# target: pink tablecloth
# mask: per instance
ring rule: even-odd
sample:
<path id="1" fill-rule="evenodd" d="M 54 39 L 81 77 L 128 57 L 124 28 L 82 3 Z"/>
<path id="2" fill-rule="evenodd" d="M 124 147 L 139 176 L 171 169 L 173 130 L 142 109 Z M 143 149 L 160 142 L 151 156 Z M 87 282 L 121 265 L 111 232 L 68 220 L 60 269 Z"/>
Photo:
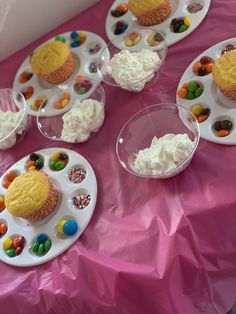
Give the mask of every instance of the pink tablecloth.
<path id="1" fill-rule="evenodd" d="M 177 85 L 185 68 L 200 53 L 214 44 L 235 35 L 235 25 L 236 7 L 234 0 L 213 0 L 206 18 L 195 31 L 183 40 L 169 48 L 168 54 L 162 75 L 153 89 L 136 94 L 105 86 L 107 98 L 106 103 L 106 120 L 100 132 L 89 141 L 80 145 L 60 144 L 82 154 L 93 165 L 98 181 L 98 199 L 94 214 L 86 230 L 76 243 L 63 254 L 50 262 L 36 267 L 26 268 L 16 268 L 0 262 L 0 313 L 29 314 L 47 313 L 146 314 L 180 314 L 191 313 L 222 314 L 230 309 L 236 297 L 236 183 L 236 146 L 222 146 L 201 140 L 196 154 L 191 164 L 186 171 L 174 178 L 162 181 L 140 179 L 129 174 L 119 165 L 115 152 L 115 141 L 121 127 L 130 116 L 142 107 L 142 103 L 174 102 Z M 85 12 L 67 22 L 6 60 L 0 64 L 0 87 L 11 87 L 15 73 L 22 62 L 33 49 L 54 35 L 68 31 L 82 29 L 98 33 L 107 41 L 104 22 L 112 0 L 103 0 Z M 48 147 L 58 146 L 58 144 L 46 139 L 38 132 L 34 119 L 31 119 L 31 127 L 21 144 L 8 151 L 0 153 L 1 163 L 0 174 L 20 158 L 31 152 Z"/>

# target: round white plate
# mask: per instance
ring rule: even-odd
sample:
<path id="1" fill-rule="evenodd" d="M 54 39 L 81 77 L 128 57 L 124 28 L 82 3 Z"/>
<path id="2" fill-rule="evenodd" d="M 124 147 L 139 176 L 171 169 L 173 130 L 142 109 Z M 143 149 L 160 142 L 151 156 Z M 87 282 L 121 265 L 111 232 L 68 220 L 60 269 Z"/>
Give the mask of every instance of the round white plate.
<path id="1" fill-rule="evenodd" d="M 211 0 L 171 0 L 172 4 L 172 9 L 171 13 L 167 19 L 163 22 L 157 25 L 151 26 L 149 27 L 157 31 L 160 31 L 165 34 L 168 46 L 172 45 L 176 43 L 184 38 L 188 35 L 195 30 L 205 17 L 208 11 L 210 6 Z M 126 12 L 123 16 L 119 17 L 113 17 L 111 14 L 111 10 L 114 10 L 118 5 L 122 4 L 126 4 L 129 2 L 126 0 L 115 0 L 108 12 L 106 19 L 106 32 L 109 39 L 112 40 L 116 36 L 120 36 L 114 34 L 115 24 L 119 21 L 126 22 L 128 25 L 127 31 L 138 27 L 138 29 L 143 28 L 143 26 L 139 25 L 136 19 L 130 11 Z M 185 32 L 179 33 L 175 33 L 171 30 L 170 26 L 171 22 L 174 18 L 182 18 L 185 17 L 189 17 L 191 20 L 191 24 L 189 28 Z M 187 7 L 191 2 L 196 2 L 201 4 L 203 6 L 202 10 L 196 13 L 192 14 L 188 12 Z"/>
<path id="2" fill-rule="evenodd" d="M 16 266 L 31 266 L 44 263 L 54 258 L 66 250 L 78 239 L 85 229 L 91 218 L 95 207 L 97 195 L 97 184 L 95 175 L 93 169 L 86 159 L 79 154 L 71 150 L 63 148 L 49 148 L 35 152 L 44 157 L 44 166 L 41 170 L 47 173 L 59 193 L 59 200 L 55 209 L 52 214 L 40 221 L 35 222 L 31 222 L 24 219 L 12 216 L 6 209 L 0 213 L 0 223 L 6 223 L 8 227 L 7 233 L 0 238 L 0 260 L 8 264 Z M 20 255 L 13 257 L 8 257 L 2 246 L 2 239 L 15 235 L 25 236 L 26 242 L 24 249 Z M 69 237 L 59 236 L 56 229 L 59 221 L 64 218 L 70 218 L 76 220 L 79 228 L 77 233 L 73 236 Z M 39 256 L 33 253 L 31 248 L 34 241 L 38 235 L 43 233 L 50 237 L 52 244 L 51 248 L 45 255 Z M 52 171 L 48 165 L 50 156 L 54 152 L 62 152 L 68 154 L 69 161 L 66 167 L 60 171 Z M 76 192 L 85 192 L 92 197 L 88 206 L 82 209 L 76 209 L 72 203 L 72 196 Z M 75 166 L 79 166 L 87 171 L 85 179 L 80 183 L 73 183 L 68 178 L 68 170 Z M 0 195 L 5 195 L 6 189 L 1 185 L 6 173 L 12 170 L 17 170 L 22 173 L 25 172 L 25 163 L 29 158 L 29 154 L 10 167 L 0 180 Z"/>
<path id="3" fill-rule="evenodd" d="M 106 45 L 105 41 L 99 36 L 93 33 L 86 31 L 80 30 L 76 32 L 86 32 L 86 40 L 81 46 L 73 48 L 70 45 L 71 40 L 70 38 L 71 32 L 64 33 L 59 35 L 64 37 L 66 42 L 70 48 L 76 62 L 76 67 L 74 71 L 68 80 L 62 83 L 58 84 L 51 84 L 42 79 L 34 74 L 31 79 L 24 83 L 20 83 L 19 80 L 21 73 L 25 71 L 32 73 L 30 62 L 30 57 L 26 58 L 19 68 L 15 76 L 13 84 L 13 88 L 20 91 L 24 91 L 27 87 L 32 86 L 34 90 L 33 95 L 26 101 L 27 107 L 27 113 L 34 116 L 37 116 L 37 111 L 30 108 L 31 104 L 33 104 L 35 100 L 42 96 L 47 96 L 54 87 L 66 85 L 67 82 L 72 80 L 76 78 L 76 76 L 81 75 L 96 81 L 98 85 L 102 81 L 97 72 L 92 74 L 88 67 L 94 62 L 98 65 L 99 59 L 99 55 Z M 94 53 L 90 53 L 91 49 L 95 48 L 96 44 L 100 45 L 100 49 Z M 94 83 L 92 87 L 89 91 L 91 94 L 96 87 Z M 87 93 L 80 95 L 74 92 L 77 96 L 81 96 L 86 97 Z M 55 112 L 56 116 L 58 114 L 57 109 Z M 56 36 L 55 37 L 47 41 L 54 40 Z"/>
<path id="4" fill-rule="evenodd" d="M 236 38 L 232 38 L 221 42 L 213 46 L 206 50 L 202 53 L 188 66 L 183 75 L 180 81 L 178 86 L 177 91 L 182 87 L 184 83 L 191 81 L 196 81 L 201 83 L 204 87 L 204 91 L 201 96 L 192 100 L 185 99 L 181 98 L 176 94 L 176 102 L 181 105 L 189 109 L 195 104 L 202 104 L 204 108 L 210 108 L 210 114 L 208 118 L 203 122 L 199 123 L 200 127 L 201 137 L 204 139 L 215 143 L 231 145 L 236 145 L 236 101 L 231 100 L 223 95 L 217 87 L 212 78 L 212 73 L 205 76 L 199 76 L 194 74 L 192 70 L 193 65 L 200 60 L 201 56 L 208 56 L 215 60 L 221 56 L 221 52 L 225 47 L 226 45 L 231 44 L 236 45 Z M 214 122 L 219 121 L 225 120 L 225 119 L 229 120 L 233 123 L 233 127 L 231 130 L 229 135 L 225 137 L 218 137 L 215 132 L 213 126 Z"/>

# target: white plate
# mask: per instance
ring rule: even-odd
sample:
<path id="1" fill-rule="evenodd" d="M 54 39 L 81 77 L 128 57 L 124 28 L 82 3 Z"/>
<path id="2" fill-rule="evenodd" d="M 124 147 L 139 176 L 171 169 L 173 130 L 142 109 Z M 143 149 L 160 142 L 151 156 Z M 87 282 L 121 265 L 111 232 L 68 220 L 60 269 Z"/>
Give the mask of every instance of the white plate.
<path id="1" fill-rule="evenodd" d="M 86 159 L 79 154 L 71 150 L 63 148 L 48 148 L 36 152 L 44 157 L 44 167 L 41 169 L 48 174 L 59 193 L 59 200 L 56 208 L 51 215 L 38 222 L 30 222 L 24 219 L 12 216 L 6 209 L 0 213 L 0 223 L 6 222 L 8 226 L 7 233 L 0 238 L 0 260 L 8 264 L 16 266 L 31 266 L 44 263 L 54 258 L 69 248 L 81 235 L 90 221 L 95 207 L 97 195 L 97 184 L 95 175 L 93 169 Z M 24 249 L 20 255 L 10 258 L 2 248 L 2 240 L 7 237 L 10 237 L 17 234 L 25 237 L 26 241 Z M 79 228 L 78 232 L 74 236 L 68 237 L 58 236 L 56 229 L 58 222 L 65 217 L 69 217 L 77 221 Z M 42 233 L 47 234 L 50 238 L 52 242 L 51 248 L 45 255 L 39 256 L 34 254 L 31 249 L 32 244 L 36 237 Z M 52 171 L 48 165 L 49 159 L 52 153 L 57 151 L 66 153 L 69 157 L 69 161 L 66 167 L 60 171 Z M 91 197 L 89 205 L 83 209 L 74 209 L 72 202 L 72 197 L 73 193 L 79 191 L 86 191 Z M 71 167 L 80 165 L 87 173 L 85 179 L 80 183 L 73 183 L 68 178 L 68 172 Z M 2 182 L 6 173 L 12 170 L 17 170 L 22 173 L 25 172 L 25 164 L 29 154 L 10 167 L 0 180 L 0 195 L 5 195 L 6 189 L 2 187 Z"/>
<path id="2" fill-rule="evenodd" d="M 194 74 L 192 70 L 193 65 L 200 60 L 201 57 L 206 55 L 210 57 L 214 60 L 220 57 L 222 51 L 226 45 L 231 44 L 236 45 L 236 38 L 232 38 L 221 42 L 213 46 L 206 50 L 202 53 L 188 66 L 183 75 L 179 83 L 177 91 L 181 88 L 184 83 L 191 81 L 197 81 L 201 83 L 204 87 L 204 91 L 201 96 L 192 100 L 185 99 L 181 98 L 176 94 L 176 102 L 181 105 L 190 110 L 192 106 L 199 103 L 203 105 L 203 107 L 210 109 L 210 114 L 207 120 L 203 122 L 199 123 L 200 127 L 201 136 L 202 138 L 215 143 L 231 145 L 236 145 L 236 101 L 231 100 L 223 95 L 217 87 L 212 78 L 212 73 L 205 76 L 199 76 Z M 225 120 L 225 119 L 229 120 L 233 123 L 233 127 L 228 136 L 224 137 L 219 137 L 215 134 L 213 126 L 214 122 L 219 121 Z"/>
<path id="3" fill-rule="evenodd" d="M 32 73 L 31 67 L 29 61 L 29 57 L 27 57 L 18 70 L 15 76 L 13 84 L 13 88 L 17 90 L 21 91 L 25 90 L 28 86 L 32 86 L 34 88 L 34 92 L 32 96 L 26 101 L 27 107 L 27 113 L 34 116 L 37 116 L 37 111 L 31 109 L 30 107 L 33 102 L 40 96 L 47 96 L 52 89 L 58 86 L 66 85 L 67 82 L 73 80 L 78 75 L 82 75 L 92 79 L 99 83 L 101 79 L 97 73 L 90 73 L 89 68 L 90 64 L 94 62 L 98 63 L 99 58 L 98 57 L 100 53 L 106 45 L 105 41 L 99 36 L 93 33 L 86 31 L 80 30 L 76 32 L 86 32 L 86 40 L 81 46 L 73 48 L 70 47 L 70 36 L 71 32 L 60 34 L 60 36 L 64 36 L 66 42 L 70 48 L 76 62 L 76 67 L 73 73 L 68 80 L 62 83 L 58 84 L 50 84 L 34 74 L 30 80 L 24 83 L 19 83 L 19 78 L 22 72 L 27 71 Z M 95 47 L 96 44 L 99 44 L 101 48 L 95 53 L 90 53 L 89 50 Z M 89 90 L 90 94 L 96 87 L 93 83 L 93 87 Z M 78 96 L 82 96 L 86 97 L 87 93 L 80 95 L 74 92 Z M 56 36 L 48 40 L 49 41 L 54 40 Z M 55 112 L 56 116 L 58 114 L 57 109 Z"/>
<path id="4" fill-rule="evenodd" d="M 160 31 L 165 34 L 168 46 L 172 45 L 176 43 L 184 38 L 196 29 L 205 17 L 207 13 L 210 6 L 211 0 L 198 0 L 194 1 L 203 5 L 202 10 L 196 13 L 192 14 L 188 12 L 187 7 L 193 1 L 189 0 L 171 0 L 172 4 L 172 9 L 171 13 L 167 19 L 163 22 L 157 25 L 151 26 L 149 27 L 155 30 Z M 116 0 L 112 5 L 109 10 L 106 19 L 106 32 L 109 39 L 112 40 L 116 36 L 120 36 L 114 34 L 114 26 L 118 21 L 122 21 L 128 23 L 127 31 L 136 28 L 140 29 L 144 26 L 139 25 L 136 19 L 130 11 L 129 11 L 122 16 L 117 18 L 111 15 L 111 10 L 113 10 L 120 4 L 126 4 L 129 2 L 126 0 Z M 185 17 L 189 17 L 191 20 L 191 24 L 189 28 L 185 32 L 179 33 L 175 33 L 171 31 L 170 25 L 171 21 L 175 18 L 182 18 Z"/>

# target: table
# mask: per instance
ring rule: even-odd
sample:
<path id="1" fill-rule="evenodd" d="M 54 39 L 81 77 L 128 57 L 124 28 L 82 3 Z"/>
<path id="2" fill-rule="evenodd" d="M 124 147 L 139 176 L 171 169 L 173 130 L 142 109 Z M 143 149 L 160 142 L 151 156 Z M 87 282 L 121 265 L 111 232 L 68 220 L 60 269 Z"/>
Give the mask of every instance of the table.
<path id="1" fill-rule="evenodd" d="M 213 0 L 206 18 L 192 34 L 170 48 L 161 77 L 153 88 L 138 94 L 132 93 L 104 85 L 106 93 L 106 117 L 104 125 L 97 135 L 84 144 L 63 144 L 64 147 L 75 150 L 84 156 L 94 168 L 98 182 L 98 198 L 94 214 L 86 230 L 76 243 L 62 255 L 48 263 L 36 267 L 26 268 L 19 268 L 0 263 L 0 300 L 1 314 L 10 313 L 58 314 L 62 313 L 105 314 L 203 314 L 225 313 L 232 307 L 235 300 L 236 266 L 236 175 L 236 146 L 223 146 L 201 140 L 197 151 L 189 167 L 184 172 L 173 178 L 161 181 L 138 178 L 129 174 L 119 165 L 115 152 L 115 143 L 119 130 L 126 120 L 147 102 L 151 104 L 163 102 L 174 102 L 177 86 L 183 72 L 190 62 L 204 50 L 220 41 L 235 36 L 235 24 L 236 8 L 234 0 Z M 108 41 L 105 32 L 105 19 L 112 0 L 103 0 L 10 57 L 0 64 L 0 87 L 11 87 L 15 73 L 24 59 L 35 47 L 57 34 L 79 29 L 95 32 Z M 12 164 L 25 155 L 37 150 L 59 145 L 42 137 L 35 124 L 35 118 L 31 118 L 30 128 L 21 144 L 5 152 L 0 152 L 0 175 L 4 173 Z"/>

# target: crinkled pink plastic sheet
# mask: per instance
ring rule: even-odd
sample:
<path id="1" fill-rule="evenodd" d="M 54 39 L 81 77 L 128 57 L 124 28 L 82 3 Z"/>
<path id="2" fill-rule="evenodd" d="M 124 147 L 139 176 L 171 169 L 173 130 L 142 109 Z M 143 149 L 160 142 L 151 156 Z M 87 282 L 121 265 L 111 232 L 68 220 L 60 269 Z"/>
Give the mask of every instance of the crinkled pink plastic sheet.
<path id="1" fill-rule="evenodd" d="M 26 268 L 19 268 L 0 263 L 0 314 L 52 313 L 139 314 L 205 314 L 225 313 L 231 308 L 236 298 L 236 146 L 222 146 L 201 140 L 197 151 L 189 167 L 176 177 L 162 181 L 142 179 L 131 175 L 121 168 L 115 155 L 115 143 L 119 130 L 127 119 L 146 104 L 165 102 L 175 102 L 175 94 L 179 79 L 190 62 L 204 50 L 220 41 L 235 36 L 235 24 L 236 8 L 234 0 L 213 0 L 206 18 L 195 31 L 183 40 L 170 48 L 162 74 L 156 85 L 150 90 L 136 94 L 105 86 L 107 98 L 106 103 L 106 120 L 100 132 L 86 143 L 74 145 L 61 143 L 61 146 L 75 150 L 87 158 L 94 168 L 98 182 L 98 199 L 94 214 L 86 230 L 76 243 L 63 254 L 50 262 L 36 267 Z M 56 29 L 0 64 L 0 86 L 11 87 L 15 73 L 22 62 L 33 49 L 54 35 L 68 31 L 83 29 L 97 33 L 107 41 L 105 30 L 105 17 L 112 2 L 104 0 Z M 0 175 L 4 173 L 12 164 L 25 155 L 37 150 L 59 145 L 42 137 L 35 124 L 35 119 L 31 117 L 31 126 L 21 144 L 8 151 L 0 153 L 1 163 Z"/>

